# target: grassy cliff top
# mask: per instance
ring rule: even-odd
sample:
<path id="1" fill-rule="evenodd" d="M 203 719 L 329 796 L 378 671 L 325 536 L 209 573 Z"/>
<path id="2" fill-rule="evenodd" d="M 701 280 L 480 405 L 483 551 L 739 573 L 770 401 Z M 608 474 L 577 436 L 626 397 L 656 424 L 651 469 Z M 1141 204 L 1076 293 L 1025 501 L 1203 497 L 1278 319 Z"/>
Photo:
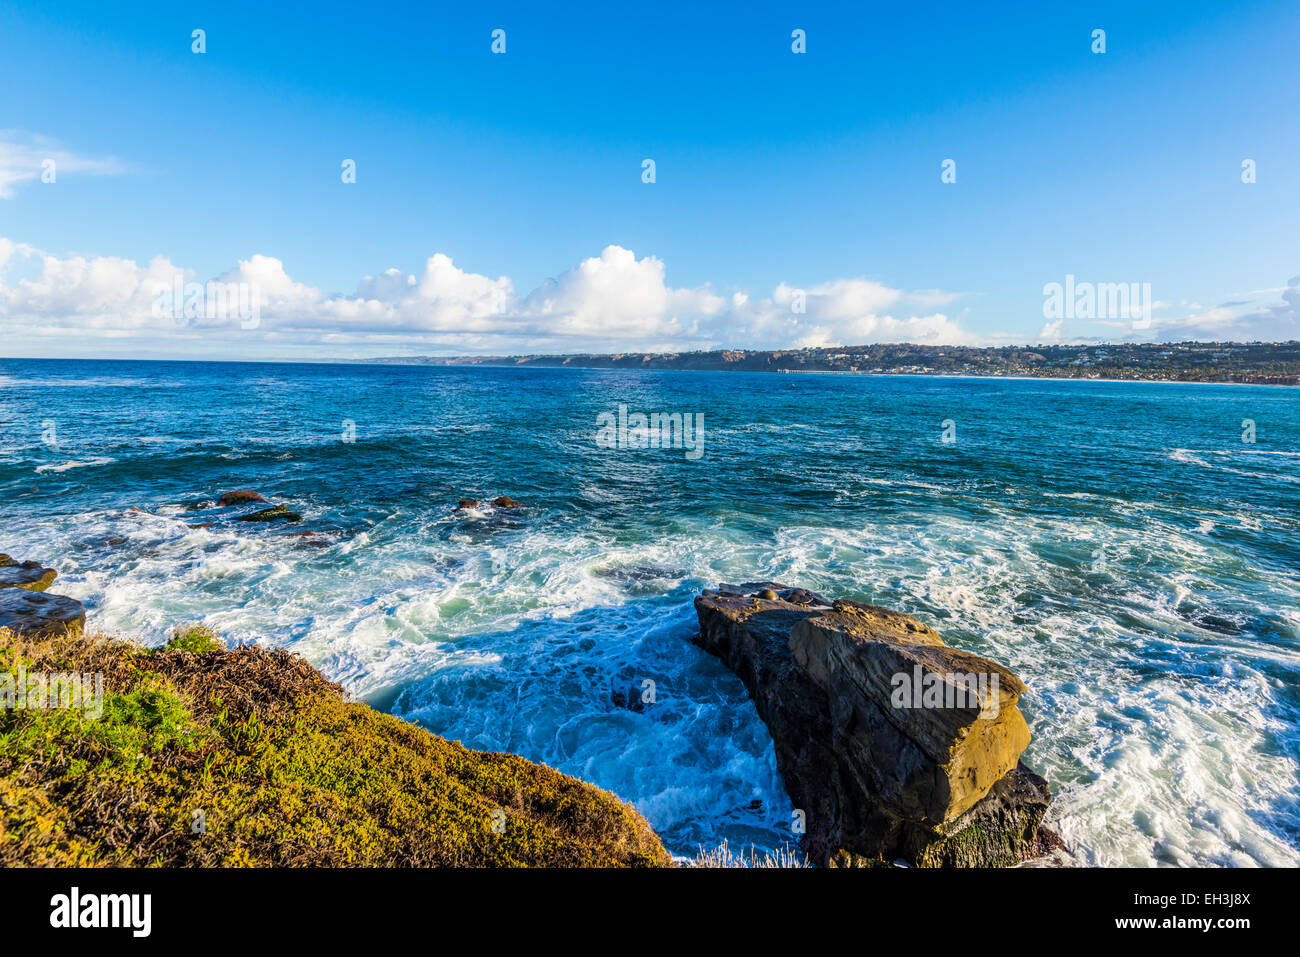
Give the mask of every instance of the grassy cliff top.
<path id="1" fill-rule="evenodd" d="M 229 650 L 202 627 L 179 630 L 165 649 L 148 650 L 128 641 L 78 633 L 32 642 L 0 629 L 0 865 L 104 866 L 667 866 L 671 860 L 645 819 L 613 794 L 512 754 L 476 752 L 346 698 L 342 689 L 294 654 L 249 646 Z M 103 676 L 102 714 L 84 708 L 14 707 L 12 696 L 24 675 L 73 673 Z"/>

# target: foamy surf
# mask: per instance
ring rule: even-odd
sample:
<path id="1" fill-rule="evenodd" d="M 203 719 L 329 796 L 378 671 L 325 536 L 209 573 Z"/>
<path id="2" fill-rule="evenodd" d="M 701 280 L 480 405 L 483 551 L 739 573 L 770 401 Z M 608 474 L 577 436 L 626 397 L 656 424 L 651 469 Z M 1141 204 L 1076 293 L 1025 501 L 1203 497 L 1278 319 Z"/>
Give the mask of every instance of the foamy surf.
<path id="1" fill-rule="evenodd" d="M 602 378 L 639 408 L 704 408 L 717 429 L 700 464 L 656 454 L 596 450 L 590 434 L 608 399 L 567 373 L 356 368 L 205 374 L 184 389 L 132 386 L 150 421 L 117 424 L 67 460 L 103 466 L 46 470 L 33 493 L 32 472 L 51 463 L 44 447 L 9 449 L 0 469 L 7 504 L 5 552 L 58 561 L 61 591 L 86 602 L 93 625 L 159 643 L 177 621 L 202 620 L 232 640 L 292 647 L 366 700 L 473 747 L 510 750 L 610 789 L 638 806 L 678 855 L 721 842 L 774 850 L 791 842 L 790 811 L 768 736 L 738 678 L 692 644 L 694 594 L 719 582 L 771 578 L 906 610 L 940 630 L 949 642 L 1008 663 L 1030 686 L 1021 704 L 1035 736 L 1026 757 L 1057 795 L 1049 820 L 1087 864 L 1300 865 L 1296 751 L 1300 740 L 1300 520 L 1292 494 L 1294 446 L 1220 455 L 1211 423 L 1240 421 L 1251 389 L 1211 391 L 1218 410 L 1191 423 L 1173 414 L 1178 396 L 1162 394 L 1140 426 L 1107 420 L 1088 396 L 1134 389 L 1126 384 L 985 383 L 973 394 L 962 383 L 823 377 L 793 393 L 776 379 L 644 374 Z M 250 484 L 301 512 L 310 541 L 192 504 Z M 936 440 L 933 389 L 956 420 L 987 422 L 947 449 Z M 527 508 L 454 510 L 459 497 L 517 496 Z M 351 446 L 336 439 L 340 393 L 361 437 Z M 1300 442 L 1300 415 L 1270 425 Z M 41 390 L 23 416 L 60 393 Z M 806 418 L 816 429 L 781 429 Z"/>
<path id="2" fill-rule="evenodd" d="M 110 464 L 116 460 L 110 457 L 96 457 L 91 459 L 81 460 L 68 460 L 58 463 L 48 463 L 36 466 L 34 470 L 36 473 L 51 472 L 58 473 L 81 468 L 88 468 Z"/>

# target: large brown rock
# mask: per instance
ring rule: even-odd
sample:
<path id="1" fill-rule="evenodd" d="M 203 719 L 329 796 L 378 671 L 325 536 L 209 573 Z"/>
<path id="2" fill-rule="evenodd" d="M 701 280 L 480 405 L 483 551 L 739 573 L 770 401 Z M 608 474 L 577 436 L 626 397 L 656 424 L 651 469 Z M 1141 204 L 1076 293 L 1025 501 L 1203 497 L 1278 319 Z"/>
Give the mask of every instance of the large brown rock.
<path id="1" fill-rule="evenodd" d="M 815 862 L 852 866 L 901 860 L 921 866 L 991 866 L 1012 864 L 1040 853 L 1039 826 L 1051 797 L 1043 780 L 1018 763 L 1031 735 L 1016 702 L 1025 685 L 1003 665 L 945 645 L 937 633 L 911 616 L 858 602 L 827 600 L 811 592 L 771 582 L 756 582 L 705 591 L 695 602 L 700 622 L 699 644 L 723 659 L 744 681 L 774 739 L 778 763 L 793 803 L 806 815 L 805 848 Z"/>
<path id="2" fill-rule="evenodd" d="M 266 503 L 267 499 L 259 493 L 251 489 L 238 489 L 224 493 L 217 502 L 221 506 L 227 506 L 254 503 Z"/>
<path id="3" fill-rule="evenodd" d="M 81 603 L 71 598 L 18 588 L 0 588 L 0 629 L 9 629 L 22 636 L 32 638 L 48 637 L 85 627 L 85 612 Z"/>
<path id="4" fill-rule="evenodd" d="M 32 561 L 19 562 L 6 554 L 0 554 L 0 589 L 16 587 L 41 592 L 45 591 L 53 582 L 57 576 L 57 571 L 42 566 L 40 562 Z"/>

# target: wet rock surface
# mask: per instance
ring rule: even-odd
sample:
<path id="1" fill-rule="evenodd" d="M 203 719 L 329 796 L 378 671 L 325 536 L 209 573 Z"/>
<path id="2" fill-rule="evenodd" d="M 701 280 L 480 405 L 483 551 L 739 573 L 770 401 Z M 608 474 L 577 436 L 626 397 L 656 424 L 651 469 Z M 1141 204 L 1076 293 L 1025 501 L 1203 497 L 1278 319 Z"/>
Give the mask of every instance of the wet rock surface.
<path id="1" fill-rule="evenodd" d="M 228 506 L 255 503 L 264 503 L 268 501 L 262 494 L 250 489 L 237 489 L 225 493 L 218 499 L 218 504 L 223 507 Z"/>
<path id="2" fill-rule="evenodd" d="M 47 637 L 83 627 L 85 622 L 85 610 L 80 602 L 65 596 L 50 594 L 45 590 L 57 579 L 57 571 L 37 561 L 19 561 L 6 554 L 0 553 L 0 629 L 9 629 L 22 636 L 32 638 Z"/>
<path id="3" fill-rule="evenodd" d="M 477 499 L 469 498 L 461 498 L 453 510 L 457 512 L 482 508 L 485 504 L 497 509 L 514 511 L 523 508 L 524 504 L 508 496 L 502 496 L 496 497 L 485 503 Z"/>
<path id="4" fill-rule="evenodd" d="M 13 588 L 20 588 L 43 593 L 53 582 L 57 576 L 57 572 L 36 561 L 18 561 L 6 554 L 0 554 L 0 589 Z"/>
<path id="5" fill-rule="evenodd" d="M 30 638 L 48 637 L 84 627 L 85 621 L 85 612 L 81 603 L 68 597 L 20 588 L 0 588 L 0 628 L 9 629 L 22 636 Z"/>
<path id="6" fill-rule="evenodd" d="M 778 763 L 793 804 L 806 815 L 805 850 L 817 864 L 868 866 L 902 861 L 916 866 L 1010 866 L 1045 853 L 1042 820 L 1051 798 L 1045 781 L 1018 762 L 1031 734 L 1015 703 L 1026 686 L 1004 665 L 946 645 L 935 631 L 909 615 L 850 600 L 831 601 L 813 592 L 772 582 L 754 582 L 708 590 L 694 600 L 701 628 L 697 643 L 722 659 L 744 681 L 773 737 Z"/>
<path id="7" fill-rule="evenodd" d="M 302 521 L 302 516 L 298 513 L 292 511 L 283 505 L 276 505 L 245 515 L 238 516 L 237 520 L 243 522 L 270 522 L 283 521 L 296 523 Z"/>

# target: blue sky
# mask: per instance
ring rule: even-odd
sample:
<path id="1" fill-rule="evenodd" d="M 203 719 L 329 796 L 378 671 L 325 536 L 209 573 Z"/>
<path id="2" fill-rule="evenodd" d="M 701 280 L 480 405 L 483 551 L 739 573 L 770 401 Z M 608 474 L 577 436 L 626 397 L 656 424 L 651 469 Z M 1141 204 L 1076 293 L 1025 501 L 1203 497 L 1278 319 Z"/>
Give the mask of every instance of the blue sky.
<path id="1" fill-rule="evenodd" d="M 347 356 L 461 352 L 622 351 L 900 340 L 991 343 L 1136 338 L 1297 338 L 1295 274 L 1300 273 L 1300 128 L 1296 120 L 1300 23 L 1294 3 L 1006 4 L 998 13 L 954 5 L 748 4 L 727 12 L 691 4 L 438 5 L 186 4 L 184 10 L 70 2 L 0 6 L 0 248 L 5 355 Z M 1048 325 L 1043 288 L 1069 275 L 1096 283 L 1150 283 L 1154 321 L 1147 327 L 1086 317 Z M 257 324 L 158 316 L 153 284 L 174 270 L 187 282 L 240 281 L 258 288 Z M 506 30 L 506 54 L 491 53 L 491 30 Z M 340 182 L 341 160 L 356 160 L 356 183 Z M 791 53 L 793 29 L 806 30 L 807 53 Z M 40 181 L 41 160 L 56 159 L 56 182 Z M 206 53 L 190 52 L 194 28 L 206 30 Z M 940 182 L 943 160 L 956 160 L 956 183 Z M 1092 30 L 1106 30 L 1106 53 L 1092 53 Z M 1258 181 L 1242 183 L 1241 163 L 1254 159 Z M 642 183 L 643 159 L 655 160 L 656 182 Z M 395 268 L 393 282 L 365 283 Z"/>

